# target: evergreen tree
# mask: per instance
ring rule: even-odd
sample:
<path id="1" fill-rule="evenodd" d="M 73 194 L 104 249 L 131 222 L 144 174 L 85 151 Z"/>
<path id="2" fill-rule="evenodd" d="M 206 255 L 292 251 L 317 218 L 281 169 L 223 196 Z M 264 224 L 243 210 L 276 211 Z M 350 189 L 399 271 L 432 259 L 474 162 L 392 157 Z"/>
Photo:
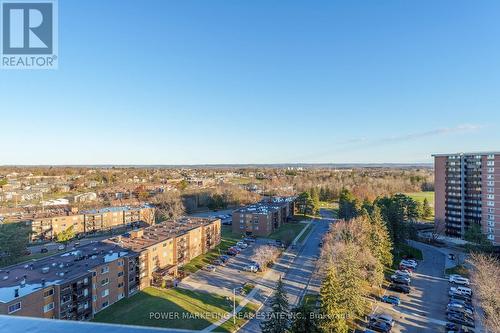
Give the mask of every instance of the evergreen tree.
<path id="1" fill-rule="evenodd" d="M 320 293 L 320 318 L 318 326 L 322 329 L 323 332 L 334 333 L 344 333 L 348 332 L 348 328 L 346 320 L 346 311 L 342 296 L 345 292 L 342 288 L 341 284 L 337 275 L 337 273 L 332 266 L 327 272 L 326 276 L 321 286 Z"/>
<path id="2" fill-rule="evenodd" d="M 361 208 L 358 201 L 350 191 L 344 188 L 341 192 L 339 199 L 339 212 L 338 214 L 339 218 L 347 220 L 357 217 L 360 213 Z"/>
<path id="3" fill-rule="evenodd" d="M 433 212 L 431 207 L 427 199 L 428 198 L 424 198 L 423 205 L 423 218 L 428 219 L 431 217 Z"/>
<path id="4" fill-rule="evenodd" d="M 314 314 L 314 309 L 307 305 L 303 302 L 301 305 L 293 310 L 293 318 L 291 328 L 291 333 L 318 333 L 320 332 L 317 326 L 317 323 L 312 314 Z"/>
<path id="5" fill-rule="evenodd" d="M 289 304 L 281 277 L 280 277 L 277 284 L 276 291 L 271 301 L 271 310 L 270 317 L 268 320 L 261 324 L 261 329 L 263 333 L 285 333 L 289 332 L 290 327 L 289 308 Z"/>
<path id="6" fill-rule="evenodd" d="M 339 281 L 340 287 L 342 291 L 341 296 L 341 300 L 345 310 L 347 317 L 352 318 L 363 313 L 363 309 L 365 304 L 363 297 L 364 292 L 362 287 L 363 281 L 363 273 L 360 261 L 358 255 L 359 248 L 353 244 L 346 244 L 345 248 L 341 255 L 341 257 L 337 264 L 336 270 Z"/>
<path id="7" fill-rule="evenodd" d="M 310 194 L 313 205 L 313 212 L 316 214 L 319 210 L 320 206 L 320 202 L 319 191 L 315 187 L 311 188 Z"/>
<path id="8" fill-rule="evenodd" d="M 314 212 L 314 203 L 309 192 L 302 192 L 298 197 L 296 201 L 296 205 L 300 213 L 305 215 L 306 214 L 313 214 Z"/>
<path id="9" fill-rule="evenodd" d="M 389 233 L 381 215 L 380 208 L 376 205 L 371 215 L 371 225 L 372 225 L 370 237 L 371 238 L 371 242 L 374 246 L 373 251 L 374 256 L 385 266 L 390 267 L 392 264 L 393 259 L 392 252 L 392 244 Z"/>

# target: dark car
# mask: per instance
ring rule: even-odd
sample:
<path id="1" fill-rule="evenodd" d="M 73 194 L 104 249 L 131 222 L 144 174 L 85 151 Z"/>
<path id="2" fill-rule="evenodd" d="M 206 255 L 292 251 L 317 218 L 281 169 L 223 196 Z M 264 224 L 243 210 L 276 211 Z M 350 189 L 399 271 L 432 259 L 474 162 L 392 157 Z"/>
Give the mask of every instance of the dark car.
<path id="1" fill-rule="evenodd" d="M 227 255 L 232 256 L 236 256 L 238 254 L 237 251 L 236 251 L 232 249 L 228 249 L 226 253 Z"/>
<path id="2" fill-rule="evenodd" d="M 391 276 L 391 281 L 396 283 L 406 285 L 410 285 L 410 280 L 405 278 L 401 276 Z"/>
<path id="3" fill-rule="evenodd" d="M 449 321 L 453 323 L 459 324 L 467 326 L 474 328 L 475 326 L 475 324 L 473 320 L 468 319 L 468 317 L 457 314 L 451 314 L 451 313 L 447 315 L 448 322 Z"/>
<path id="4" fill-rule="evenodd" d="M 389 286 L 389 289 L 398 292 L 408 294 L 410 293 L 411 289 L 410 287 L 405 285 L 394 283 Z"/>
<path id="5" fill-rule="evenodd" d="M 374 330 L 378 332 L 382 332 L 387 333 L 385 332 L 390 332 L 392 327 L 388 324 L 384 322 L 378 321 L 374 321 L 369 324 L 369 328 Z"/>
<path id="6" fill-rule="evenodd" d="M 225 262 L 229 260 L 229 256 L 226 255 L 222 255 L 218 258 L 221 260 Z"/>
<path id="7" fill-rule="evenodd" d="M 41 248 L 40 251 L 40 253 L 48 253 L 48 249 L 46 248 Z"/>

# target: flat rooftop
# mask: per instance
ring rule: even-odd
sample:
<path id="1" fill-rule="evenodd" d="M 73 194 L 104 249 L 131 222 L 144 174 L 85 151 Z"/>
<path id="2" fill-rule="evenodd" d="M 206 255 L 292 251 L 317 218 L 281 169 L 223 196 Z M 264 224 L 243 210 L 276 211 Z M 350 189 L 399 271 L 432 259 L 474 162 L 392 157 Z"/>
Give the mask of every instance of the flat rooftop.
<path id="1" fill-rule="evenodd" d="M 136 211 L 145 208 L 152 208 L 152 206 L 148 205 L 144 205 L 142 206 L 133 206 L 135 207 L 129 206 L 120 206 L 108 207 L 97 209 L 88 210 L 80 211 L 79 214 L 97 214 L 113 212 L 114 212 Z"/>
<path id="2" fill-rule="evenodd" d="M 156 244 L 161 243 L 166 240 L 180 236 L 195 228 L 208 225 L 219 219 L 215 218 L 187 217 L 182 217 L 177 219 L 166 221 L 141 229 L 143 232 L 143 236 L 132 237 L 132 232 L 126 233 L 122 235 L 105 240 L 106 242 L 118 245 L 122 248 L 128 249 L 135 252 L 140 252 L 145 249 Z"/>
<path id="3" fill-rule="evenodd" d="M 113 261 L 131 254 L 131 251 L 119 247 L 118 245 L 104 242 L 95 242 L 64 252 L 44 258 L 21 264 L 11 266 L 0 269 L 0 302 L 6 303 L 15 299 L 15 290 L 17 289 L 20 297 L 24 296 L 51 285 L 60 285 L 86 274 L 89 270 L 106 263 Z"/>
<path id="4" fill-rule="evenodd" d="M 469 155 L 500 155 L 500 152 L 498 151 L 484 151 L 480 152 L 465 152 L 447 153 L 440 153 L 432 154 L 433 157 L 444 156 L 449 156 L 464 155 L 468 156 Z"/>
<path id="5" fill-rule="evenodd" d="M 236 210 L 234 211 L 237 212 L 241 213 L 262 214 L 268 214 L 269 212 L 273 212 L 278 210 L 288 203 L 289 202 L 283 201 L 281 202 L 261 202 L 243 207 Z"/>

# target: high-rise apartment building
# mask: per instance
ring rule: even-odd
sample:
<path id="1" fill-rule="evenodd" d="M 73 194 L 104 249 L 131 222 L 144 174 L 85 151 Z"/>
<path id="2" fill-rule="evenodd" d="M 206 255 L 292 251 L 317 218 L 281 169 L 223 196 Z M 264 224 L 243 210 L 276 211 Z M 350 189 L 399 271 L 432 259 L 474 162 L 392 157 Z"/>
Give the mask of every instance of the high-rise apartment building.
<path id="1" fill-rule="evenodd" d="M 467 231 L 472 225 L 476 224 L 493 244 L 500 244 L 500 152 L 481 152 L 475 153 L 435 154 L 435 212 L 436 222 L 445 224 L 446 235 L 463 239 Z"/>

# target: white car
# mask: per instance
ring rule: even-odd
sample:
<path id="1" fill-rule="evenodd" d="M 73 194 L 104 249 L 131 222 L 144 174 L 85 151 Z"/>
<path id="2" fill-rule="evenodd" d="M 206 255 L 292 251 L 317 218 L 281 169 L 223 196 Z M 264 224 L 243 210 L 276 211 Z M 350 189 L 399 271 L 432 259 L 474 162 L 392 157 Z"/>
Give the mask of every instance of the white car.
<path id="1" fill-rule="evenodd" d="M 246 243 L 242 242 L 238 242 L 237 241 L 236 246 L 242 249 L 244 249 L 248 247 L 248 245 Z"/>
<path id="2" fill-rule="evenodd" d="M 463 277 L 459 275 L 451 275 L 449 278 L 449 282 L 452 283 L 456 283 L 454 284 L 469 286 L 470 284 L 470 283 L 469 279 Z"/>
<path id="3" fill-rule="evenodd" d="M 61 251 L 65 249 L 65 245 L 62 245 L 62 244 L 58 246 L 58 250 Z"/>
<path id="4" fill-rule="evenodd" d="M 216 269 L 217 268 L 213 265 L 208 265 L 203 268 L 203 269 L 207 271 L 214 272 Z"/>
<path id="5" fill-rule="evenodd" d="M 258 272 L 258 270 L 257 266 L 253 265 L 248 265 L 250 266 L 245 266 L 244 269 L 244 271 L 252 272 L 254 273 Z"/>
<path id="6" fill-rule="evenodd" d="M 417 267 L 417 263 L 415 261 L 411 260 L 412 261 L 408 260 L 402 260 L 400 263 L 400 265 L 408 267 L 415 269 Z"/>
<path id="7" fill-rule="evenodd" d="M 410 277 L 412 276 L 412 273 L 408 270 L 398 270 L 394 272 L 396 273 L 394 274 L 408 277 Z"/>
<path id="8" fill-rule="evenodd" d="M 472 296 L 472 289 L 466 287 L 460 286 L 456 287 L 451 287 L 449 293 L 450 295 L 454 294 L 458 294 L 463 295 L 470 297 Z"/>

